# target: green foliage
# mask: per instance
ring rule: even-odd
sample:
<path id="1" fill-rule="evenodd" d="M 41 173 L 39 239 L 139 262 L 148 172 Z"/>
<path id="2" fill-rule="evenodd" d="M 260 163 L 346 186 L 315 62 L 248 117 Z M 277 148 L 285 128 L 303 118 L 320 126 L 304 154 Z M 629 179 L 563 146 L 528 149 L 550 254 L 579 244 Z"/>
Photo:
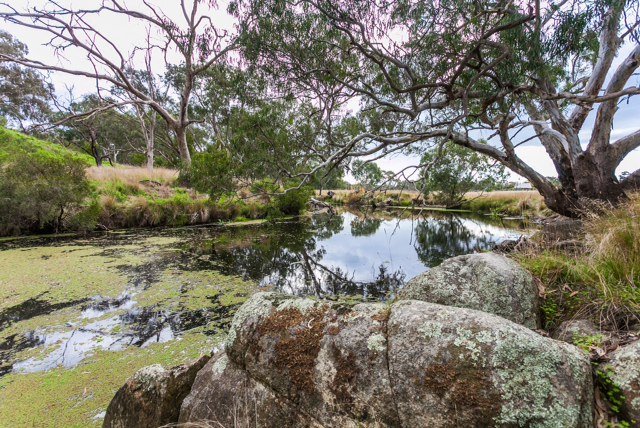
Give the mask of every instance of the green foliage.
<path id="1" fill-rule="evenodd" d="M 459 206 L 463 200 L 465 194 L 471 191 L 486 191 L 494 189 L 507 180 L 507 174 L 505 168 L 486 157 L 478 153 L 452 143 L 446 143 L 442 150 L 432 149 L 423 155 L 421 163 L 432 165 L 422 173 L 422 190 L 426 197 L 431 197 L 436 203 L 445 205 L 448 207 Z"/>
<path id="2" fill-rule="evenodd" d="M 374 188 L 380 184 L 384 176 L 383 172 L 377 164 L 360 160 L 355 160 L 352 165 L 352 174 L 359 182 L 362 185 L 368 189 Z"/>
<path id="3" fill-rule="evenodd" d="M 219 199 L 222 195 L 235 191 L 234 178 L 235 169 L 230 156 L 226 151 L 209 146 L 206 151 L 194 154 L 190 168 L 181 170 L 179 181 L 183 184 L 191 186 L 201 192 L 209 194 L 212 199 Z"/>
<path id="4" fill-rule="evenodd" d="M 0 115 L 12 122 L 21 125 L 25 121 L 41 121 L 50 113 L 49 101 L 52 88 L 45 80 L 44 76 L 37 71 L 8 61 L 1 61 L 0 66 Z M 27 57 L 28 51 L 26 46 L 4 30 L 0 30 L 0 54 L 6 55 L 17 58 Z"/>
<path id="5" fill-rule="evenodd" d="M 101 165 L 104 160 L 109 159 L 114 162 L 113 156 L 123 150 L 125 154 L 120 157 L 120 161 L 126 160 L 126 155 L 130 150 L 133 143 L 143 141 L 140 124 L 135 116 L 129 113 L 122 112 L 117 109 L 109 109 L 94 114 L 73 119 L 67 121 L 57 129 L 58 137 L 67 144 L 73 145 L 94 158 L 97 165 Z M 54 115 L 54 119 L 66 118 L 71 114 L 81 114 L 93 111 L 94 109 L 103 108 L 114 102 L 114 100 L 101 98 L 96 95 L 90 94 L 76 102 L 72 102 L 68 107 L 68 111 L 59 112 Z"/>
<path id="6" fill-rule="evenodd" d="M 344 179 L 344 168 L 339 165 L 329 171 L 323 170 L 318 171 L 312 178 L 310 184 L 315 189 L 345 189 L 348 187 L 348 183 Z"/>
<path id="7" fill-rule="evenodd" d="M 612 412 L 619 417 L 623 413 L 626 399 L 620 387 L 614 382 L 613 377 L 615 373 L 614 369 L 608 365 L 603 368 L 595 370 L 596 380 L 600 388 L 605 394 L 606 399 Z M 619 425 L 622 427 L 626 425 Z"/>
<path id="8" fill-rule="evenodd" d="M 285 183 L 284 189 L 271 179 L 265 179 L 254 182 L 251 187 L 251 192 L 258 196 L 264 201 L 268 203 L 267 214 L 270 218 L 292 215 L 299 215 L 305 208 L 307 203 L 314 193 L 313 189 L 308 186 L 298 187 L 298 183 L 294 182 Z"/>
<path id="9" fill-rule="evenodd" d="M 253 182 L 250 188 L 251 192 L 257 195 L 263 195 L 268 196 L 275 193 L 279 191 L 279 187 L 276 182 L 272 179 L 267 178 Z"/>
<path id="10" fill-rule="evenodd" d="M 314 193 L 312 188 L 305 186 L 298 188 L 294 188 L 292 183 L 289 188 L 275 195 L 271 203 L 272 211 L 269 213 L 271 217 L 285 215 L 285 216 L 301 214 L 304 210 L 307 203 Z"/>
<path id="11" fill-rule="evenodd" d="M 605 337 L 601 334 L 589 335 L 578 335 L 574 334 L 572 342 L 576 346 L 582 349 L 587 352 L 589 352 L 594 348 L 601 348 L 603 345 Z"/>
<path id="12" fill-rule="evenodd" d="M 65 228 L 67 219 L 77 211 L 90 192 L 90 187 L 85 175 L 85 163 L 70 152 L 64 153 L 52 153 L 42 149 L 31 153 L 18 152 L 0 162 L 0 234 L 13 234 L 42 231 L 59 231 Z"/>
<path id="13" fill-rule="evenodd" d="M 543 317 L 544 327 L 549 330 L 550 330 L 559 325 L 558 318 L 559 320 L 559 312 L 558 305 L 553 299 L 547 299 L 542 302 L 541 309 L 544 319 Z"/>

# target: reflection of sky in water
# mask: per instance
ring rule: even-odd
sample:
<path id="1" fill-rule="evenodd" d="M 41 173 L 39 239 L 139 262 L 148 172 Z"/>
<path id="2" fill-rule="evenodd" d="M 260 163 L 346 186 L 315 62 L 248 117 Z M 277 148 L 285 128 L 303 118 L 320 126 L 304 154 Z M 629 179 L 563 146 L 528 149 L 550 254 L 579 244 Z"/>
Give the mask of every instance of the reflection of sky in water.
<path id="1" fill-rule="evenodd" d="M 27 373 L 40 371 L 59 366 L 70 368 L 75 366 L 90 353 L 98 349 L 106 349 L 117 350 L 122 349 L 124 345 L 119 337 L 107 333 L 119 325 L 118 316 L 104 320 L 95 322 L 87 325 L 82 328 L 61 332 L 49 332 L 35 333 L 44 348 L 56 346 L 44 359 L 32 358 L 13 364 L 13 371 Z"/>
<path id="2" fill-rule="evenodd" d="M 389 271 L 394 272 L 401 269 L 409 277 L 415 276 L 424 270 L 424 265 L 419 261 L 414 247 L 413 230 L 412 220 L 401 220 L 383 221 L 376 232 L 368 236 L 352 236 L 350 224 L 356 216 L 346 212 L 344 230 L 327 239 L 319 241 L 318 246 L 326 249 L 326 254 L 323 259 L 324 264 L 340 268 L 354 275 L 353 280 L 358 281 L 371 281 L 378 275 L 378 267 L 382 264 L 388 267 Z"/>
<path id="3" fill-rule="evenodd" d="M 219 270 L 225 274 L 239 275 L 284 292 L 310 295 L 345 294 L 383 300 L 394 294 L 404 282 L 449 257 L 490 248 L 496 243 L 521 236 L 523 231 L 489 224 L 488 219 L 426 212 L 421 218 L 392 219 L 373 216 L 357 215 L 347 212 L 338 217 L 315 216 L 310 222 L 306 221 L 236 229 L 194 228 L 180 230 L 183 247 L 165 249 L 144 269 L 131 271 L 130 289 L 113 300 L 96 296 L 83 306 L 78 319 L 70 320 L 64 325 L 47 327 L 28 332 L 23 339 L 24 348 L 41 347 L 47 354 L 12 363 L 12 370 L 18 372 L 35 372 L 59 366 L 74 367 L 83 359 L 99 350 L 121 350 L 129 346 L 147 347 L 151 344 L 176 339 L 183 331 L 208 323 L 211 319 L 224 320 L 234 313 L 218 312 L 215 305 L 191 311 L 171 309 L 157 306 L 141 307 L 135 299 L 142 287 L 153 286 L 155 280 L 152 273 L 169 265 L 178 270 Z"/>
<path id="4" fill-rule="evenodd" d="M 352 222 L 360 220 L 355 214 L 343 213 L 344 227 L 340 231 L 325 239 L 318 239 L 316 248 L 324 250 L 324 254 L 320 260 L 321 264 L 334 270 L 338 267 L 350 279 L 356 282 L 370 282 L 375 280 L 379 273 L 379 268 L 382 264 L 389 273 L 401 272 L 407 280 L 423 272 L 434 263 L 428 256 L 432 255 L 436 260 L 478 250 L 485 250 L 506 239 L 515 239 L 521 235 L 522 231 L 490 225 L 476 219 L 453 216 L 441 218 L 381 220 L 378 229 L 374 228 L 362 236 L 355 236 L 352 232 Z M 417 238 L 420 229 L 428 226 L 446 236 L 450 241 L 442 243 L 435 240 L 419 242 Z M 288 275 L 285 291 L 293 291 L 297 288 L 303 287 L 304 277 L 295 267 Z M 260 282 L 264 284 L 277 282 L 274 274 L 269 274 Z M 320 277 L 322 273 L 321 269 L 313 268 L 314 272 Z"/>

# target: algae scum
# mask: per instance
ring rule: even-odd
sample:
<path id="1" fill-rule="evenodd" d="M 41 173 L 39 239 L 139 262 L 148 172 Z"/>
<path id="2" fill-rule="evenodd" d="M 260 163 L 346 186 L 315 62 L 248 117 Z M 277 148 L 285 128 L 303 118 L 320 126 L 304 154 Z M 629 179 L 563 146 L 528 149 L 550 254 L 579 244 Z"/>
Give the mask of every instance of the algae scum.
<path id="1" fill-rule="evenodd" d="M 327 299 L 342 294 L 365 300 L 383 300 L 393 296 L 406 280 L 451 256 L 486 249 L 506 238 L 515 238 L 523 233 L 519 224 L 447 214 L 432 214 L 418 218 L 389 213 L 363 214 L 344 213 L 336 216 L 319 215 L 308 219 L 271 224 L 126 231 L 79 238 L 26 238 L 0 242 L 0 404 L 0 420 L 11 421 L 13 426 L 30 423 L 19 409 L 36 418 L 41 411 L 53 424 L 89 425 L 96 423 L 114 391 L 137 368 L 154 363 L 179 364 L 219 345 L 237 308 L 255 291 L 270 289 L 298 295 L 312 295 Z"/>

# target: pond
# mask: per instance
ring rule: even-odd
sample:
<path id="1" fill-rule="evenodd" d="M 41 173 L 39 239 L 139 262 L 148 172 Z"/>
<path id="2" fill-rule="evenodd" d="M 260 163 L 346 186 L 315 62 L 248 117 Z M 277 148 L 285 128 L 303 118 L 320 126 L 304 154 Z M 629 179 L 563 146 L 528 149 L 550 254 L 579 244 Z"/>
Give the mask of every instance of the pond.
<path id="1" fill-rule="evenodd" d="M 36 238 L 9 240 L 0 244 L 0 375 L 45 371 L 59 367 L 70 369 L 97 352 L 144 348 L 160 343 L 168 343 L 190 336 L 202 339 L 205 347 L 219 342 L 205 339 L 223 335 L 235 311 L 250 294 L 258 290 L 276 290 L 292 294 L 332 298 L 343 295 L 362 300 L 385 300 L 393 297 L 407 280 L 451 256 L 489 249 L 504 239 L 514 239 L 529 232 L 521 223 L 485 217 L 433 212 L 416 215 L 381 211 L 373 213 L 344 212 L 337 215 L 317 215 L 300 220 L 258 225 L 219 226 L 127 231 L 79 238 Z"/>

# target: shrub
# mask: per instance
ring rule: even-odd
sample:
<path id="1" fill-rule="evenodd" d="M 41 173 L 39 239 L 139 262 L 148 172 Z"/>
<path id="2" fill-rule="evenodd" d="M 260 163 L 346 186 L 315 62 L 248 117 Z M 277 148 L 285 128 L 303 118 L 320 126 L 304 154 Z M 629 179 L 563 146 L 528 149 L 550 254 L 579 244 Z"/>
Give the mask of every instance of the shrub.
<path id="1" fill-rule="evenodd" d="M 32 152 L 20 151 L 4 158 L 0 165 L 0 234 L 15 234 L 28 232 L 51 231 L 58 232 L 64 228 L 68 219 L 76 215 L 84 199 L 90 194 L 90 187 L 85 175 L 86 162 L 69 152 L 60 151 L 56 153 L 45 150 L 37 150 Z"/>
<path id="2" fill-rule="evenodd" d="M 300 188 L 290 188 L 283 192 L 276 195 L 273 200 L 271 205 L 275 210 L 270 213 L 273 216 L 278 214 L 285 215 L 299 215 L 305 208 L 307 203 L 315 191 L 310 187 L 302 187 Z"/>
<path id="3" fill-rule="evenodd" d="M 205 152 L 195 153 L 190 167 L 181 171 L 179 179 L 181 184 L 192 187 L 201 192 L 209 194 L 212 199 L 217 199 L 226 194 L 235 192 L 234 177 L 234 171 L 230 156 L 226 151 L 210 146 Z"/>

